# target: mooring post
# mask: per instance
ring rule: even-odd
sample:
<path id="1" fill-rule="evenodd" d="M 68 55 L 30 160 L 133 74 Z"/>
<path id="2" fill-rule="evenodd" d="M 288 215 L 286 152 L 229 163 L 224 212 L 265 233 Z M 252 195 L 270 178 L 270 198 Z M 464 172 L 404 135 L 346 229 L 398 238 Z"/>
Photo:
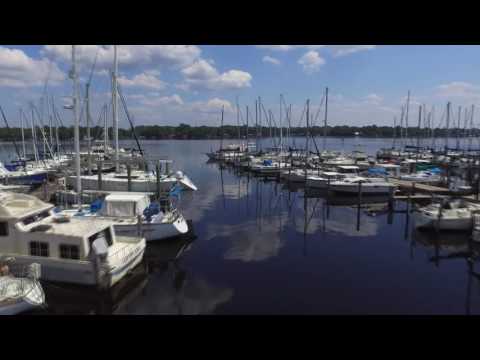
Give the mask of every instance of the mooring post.
<path id="1" fill-rule="evenodd" d="M 357 231 L 361 230 L 360 229 L 360 214 L 362 198 L 362 181 L 359 181 L 358 186 L 358 199 L 357 218 Z"/>
<path id="2" fill-rule="evenodd" d="M 127 186 L 128 192 L 130 192 L 132 191 L 132 187 L 131 170 L 131 165 L 129 162 L 127 165 Z"/>
<path id="3" fill-rule="evenodd" d="M 103 161 L 101 160 L 97 162 L 97 177 L 98 175 L 97 188 L 98 190 L 102 190 L 102 179 Z"/>
<path id="4" fill-rule="evenodd" d="M 47 179 L 44 179 L 43 182 L 42 187 L 43 185 L 43 197 L 44 201 L 47 201 L 48 199 L 48 194 Z"/>
<path id="5" fill-rule="evenodd" d="M 387 222 L 389 225 L 393 224 L 394 203 L 394 191 L 395 191 L 394 187 L 390 187 L 389 191 L 388 210 L 388 215 Z"/>
<path id="6" fill-rule="evenodd" d="M 170 167 L 169 168 L 169 163 L 168 160 L 165 164 L 165 175 L 169 175 Z"/>

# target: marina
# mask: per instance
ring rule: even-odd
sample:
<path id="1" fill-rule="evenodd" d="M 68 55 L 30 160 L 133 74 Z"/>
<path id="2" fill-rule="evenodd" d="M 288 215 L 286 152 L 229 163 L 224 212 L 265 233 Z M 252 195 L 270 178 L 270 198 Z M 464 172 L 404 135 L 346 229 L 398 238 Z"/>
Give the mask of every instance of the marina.
<path id="1" fill-rule="evenodd" d="M 0 109 L 7 136 L 0 146 L 0 314 L 195 314 L 480 314 L 480 273 L 475 270 L 480 248 L 480 140 L 474 119 L 476 107 L 463 105 L 456 112 L 451 101 L 445 101 L 442 117 L 434 124 L 435 108 L 415 102 L 409 90 L 395 112 L 391 137 L 382 137 L 378 126 L 374 138 L 352 130 L 348 136 L 331 136 L 333 117 L 339 111 L 338 96 L 325 86 L 316 101 L 307 98 L 302 104 L 291 104 L 283 93 L 273 101 L 258 97 L 235 104 L 216 98 L 213 105 L 194 103 L 188 110 L 217 124 L 209 134 L 206 127 L 181 124 L 173 130 L 177 137 L 154 141 L 138 135 L 146 125 L 136 124 L 136 114 L 145 115 L 134 100 L 151 101 L 131 91 L 141 83 L 159 91 L 166 85 L 155 82 L 156 70 L 128 80 L 123 71 L 132 65 L 122 46 L 110 45 L 111 57 L 99 59 L 99 47 L 87 67 L 81 45 L 68 46 L 63 65 L 68 68 L 61 108 L 58 97 L 48 93 L 47 78 L 39 104 L 32 102 L 18 112 L 19 127 L 11 127 L 11 115 Z M 185 77 L 195 74 L 191 81 L 179 86 L 186 89 L 204 76 L 195 72 L 211 63 L 198 62 L 182 71 Z M 184 105 L 178 95 L 158 100 L 155 106 Z M 102 75 L 109 80 L 102 91 L 90 86 Z M 205 131 L 202 140 L 188 138 L 188 132 Z M 219 74 L 206 70 L 222 81 L 233 73 Z M 95 127 L 92 105 L 97 99 L 96 108 L 98 119 Z"/>

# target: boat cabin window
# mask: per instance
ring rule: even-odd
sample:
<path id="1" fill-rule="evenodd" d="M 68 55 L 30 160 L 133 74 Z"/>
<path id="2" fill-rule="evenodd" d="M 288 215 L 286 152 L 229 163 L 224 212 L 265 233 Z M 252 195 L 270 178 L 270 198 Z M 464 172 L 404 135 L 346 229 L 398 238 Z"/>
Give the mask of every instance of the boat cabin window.
<path id="1" fill-rule="evenodd" d="M 64 244 L 60 245 L 60 257 L 64 259 L 70 259 L 79 260 L 80 256 L 79 247 L 75 245 L 62 245 Z"/>
<path id="2" fill-rule="evenodd" d="M 8 223 L 6 222 L 0 222 L 0 236 L 8 236 L 9 234 L 8 227 Z"/>
<path id="3" fill-rule="evenodd" d="M 49 244 L 44 242 L 30 242 L 30 255 L 33 256 L 49 257 Z"/>
<path id="4" fill-rule="evenodd" d="M 93 235 L 88 239 L 90 247 L 91 248 L 94 241 L 100 238 L 104 238 L 109 247 L 110 246 L 113 244 L 112 240 L 112 236 L 110 228 L 108 228 L 106 229 Z"/>
<path id="5" fill-rule="evenodd" d="M 36 214 L 32 216 L 25 218 L 22 222 L 22 224 L 26 226 L 31 224 L 42 220 L 50 215 L 48 210 L 43 212 L 39 214 Z"/>

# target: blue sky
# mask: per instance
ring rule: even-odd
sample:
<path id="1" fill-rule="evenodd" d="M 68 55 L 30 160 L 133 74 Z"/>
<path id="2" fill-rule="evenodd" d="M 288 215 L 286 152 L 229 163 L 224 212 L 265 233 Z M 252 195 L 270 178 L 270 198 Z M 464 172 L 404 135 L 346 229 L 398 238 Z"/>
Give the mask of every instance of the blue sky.
<path id="1" fill-rule="evenodd" d="M 157 45 L 144 46 L 118 45 L 120 81 L 129 107 L 137 124 L 177 125 L 182 122 L 194 125 L 218 125 L 220 107 L 226 106 L 226 123 L 236 123 L 235 105 L 237 96 L 243 110 L 248 105 L 253 109 L 255 99 L 260 96 L 266 108 L 272 110 L 277 119 L 279 111 L 279 95 L 283 94 L 287 103 L 293 105 L 293 124 L 298 124 L 305 101 L 310 98 L 314 112 L 320 103 L 325 87 L 329 87 L 331 96 L 329 122 L 333 125 L 392 125 L 394 116 L 400 117 L 400 110 L 409 89 L 412 94 L 411 124 L 415 122 L 419 104 L 425 104 L 428 111 L 434 105 L 438 123 L 449 100 L 454 107 L 477 105 L 480 99 L 480 46 L 448 46 L 296 45 L 231 46 Z M 0 46 L 0 103 L 12 124 L 16 124 L 20 107 L 28 111 L 31 102 L 38 103 L 48 78 L 47 91 L 55 100 L 65 124 L 72 124 L 71 111 L 61 109 L 65 97 L 71 94 L 71 83 L 67 76 L 70 65 L 71 45 L 17 46 Z M 112 46 L 78 45 L 77 49 L 80 77 L 80 91 L 83 92 L 96 54 L 98 58 L 92 81 L 92 115 L 96 123 L 101 106 L 110 100 L 110 73 L 113 60 Z M 122 116 L 120 126 L 127 127 L 127 121 Z"/>

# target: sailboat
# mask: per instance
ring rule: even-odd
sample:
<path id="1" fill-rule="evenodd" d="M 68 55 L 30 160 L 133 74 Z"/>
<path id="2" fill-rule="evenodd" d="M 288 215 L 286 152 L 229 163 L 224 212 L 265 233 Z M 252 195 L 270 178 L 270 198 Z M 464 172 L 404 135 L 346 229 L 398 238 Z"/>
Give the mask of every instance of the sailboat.
<path id="1" fill-rule="evenodd" d="M 161 191 L 169 191 L 175 184 L 179 184 L 185 189 L 194 191 L 198 190 L 191 180 L 181 170 L 174 173 L 158 174 L 154 171 L 138 170 L 132 171 L 130 179 L 132 188 L 128 189 L 129 180 L 126 171 L 122 171 L 120 164 L 120 160 L 121 154 L 119 146 L 118 131 L 118 72 L 117 45 L 114 45 L 114 70 L 112 76 L 112 107 L 114 134 L 114 145 L 115 151 L 114 155 L 115 173 L 104 174 L 100 185 L 98 176 L 81 175 L 79 180 L 83 189 L 89 190 L 119 191 L 150 192 L 155 191 L 158 181 Z M 67 177 L 67 185 L 71 186 L 76 183 L 77 179 L 74 175 Z M 121 96 L 122 104 L 125 99 Z"/>
<path id="2" fill-rule="evenodd" d="M 190 229 L 188 223 L 181 213 L 177 209 L 166 206 L 162 208 L 159 203 L 151 202 L 149 196 L 144 193 L 138 193 L 129 192 L 125 193 L 113 193 L 108 195 L 102 200 L 100 199 L 93 202 L 88 208 L 82 209 L 74 209 L 62 211 L 58 214 L 88 220 L 92 218 L 108 220 L 114 222 L 114 226 L 117 234 L 131 236 L 141 232 L 147 241 L 156 241 L 168 239 L 180 236 L 188 233 Z"/>

